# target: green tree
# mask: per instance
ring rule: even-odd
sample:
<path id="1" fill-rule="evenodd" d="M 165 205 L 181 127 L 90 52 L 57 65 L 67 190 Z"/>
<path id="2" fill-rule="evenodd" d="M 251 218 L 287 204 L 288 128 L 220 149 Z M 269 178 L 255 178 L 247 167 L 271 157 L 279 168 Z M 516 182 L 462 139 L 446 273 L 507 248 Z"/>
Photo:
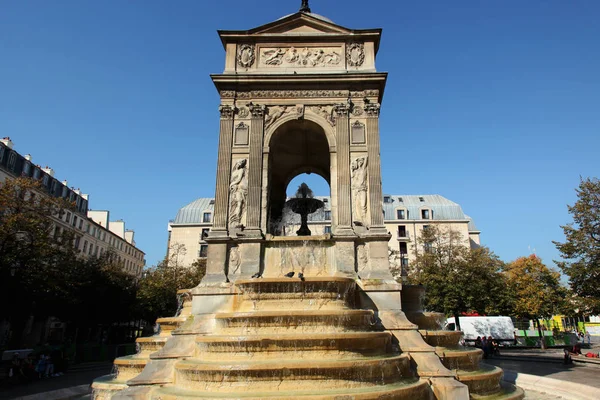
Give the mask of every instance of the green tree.
<path id="1" fill-rule="evenodd" d="M 562 227 L 566 240 L 563 242 L 553 241 L 561 255 L 562 261 L 556 261 L 557 265 L 569 279 L 570 288 L 577 297 L 584 313 L 589 314 L 600 314 L 600 284 L 598 284 L 600 277 L 600 181 L 596 178 L 580 179 L 580 186 L 576 190 L 578 199 L 573 206 L 568 206 L 568 211 L 572 216 L 573 222 Z"/>
<path id="2" fill-rule="evenodd" d="M 20 333 L 28 316 L 46 313 L 50 303 L 49 299 L 56 295 L 58 288 L 53 285 L 63 283 L 51 273 L 76 262 L 77 255 L 73 245 L 73 234 L 68 230 L 57 229 L 55 217 L 61 216 L 64 211 L 73 209 L 73 204 L 61 198 L 56 198 L 47 194 L 44 186 L 37 180 L 25 177 L 12 179 L 8 177 L 0 186 L 0 316 L 9 320 L 13 332 Z M 18 333 L 12 336 L 12 345 L 16 346 L 21 337 Z"/>
<path id="3" fill-rule="evenodd" d="M 550 270 L 535 254 L 528 257 L 522 257 L 506 265 L 505 272 L 509 286 L 515 297 L 514 312 L 517 317 L 532 319 L 536 322 L 541 338 L 542 336 L 539 318 L 549 318 L 562 310 L 568 293 L 566 289 L 560 285 L 560 273 Z M 545 343 L 542 339 L 542 347 L 545 347 Z"/>
<path id="4" fill-rule="evenodd" d="M 152 325 L 158 317 L 170 316 L 176 312 L 178 305 L 177 291 L 181 289 L 190 289 L 198 285 L 206 272 L 206 263 L 205 259 L 198 259 L 190 266 L 183 265 L 181 261 L 186 251 L 185 246 L 181 244 L 176 244 L 170 247 L 169 255 L 160 263 L 157 266 L 145 271 L 144 275 L 139 284 L 139 288 L 137 294 L 137 301 L 138 313 L 140 317 Z"/>
<path id="5" fill-rule="evenodd" d="M 408 274 L 408 283 L 425 285 L 426 289 L 425 305 L 427 309 L 441 312 L 454 316 L 459 326 L 459 315 L 464 312 L 470 312 L 475 311 L 481 314 L 500 314 L 509 313 L 512 308 L 512 300 L 510 291 L 506 290 L 505 276 L 501 273 L 504 264 L 495 254 L 485 247 L 471 249 L 464 241 L 461 234 L 455 230 L 439 228 L 435 226 L 429 226 L 418 240 L 416 245 L 424 250 L 418 252 L 415 261 L 410 268 Z"/>

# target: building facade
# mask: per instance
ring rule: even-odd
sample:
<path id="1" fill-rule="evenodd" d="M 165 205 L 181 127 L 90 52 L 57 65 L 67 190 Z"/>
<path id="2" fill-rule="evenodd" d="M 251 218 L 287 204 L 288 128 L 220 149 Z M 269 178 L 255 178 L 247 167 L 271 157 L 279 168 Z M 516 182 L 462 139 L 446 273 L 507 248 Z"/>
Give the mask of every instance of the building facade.
<path id="1" fill-rule="evenodd" d="M 67 181 L 59 181 L 54 175 L 54 169 L 47 167 L 43 168 L 33 163 L 30 155 L 22 155 L 13 149 L 14 145 L 10 138 L 6 137 L 0 140 L 0 184 L 7 178 L 14 178 L 23 176 L 40 180 L 50 196 L 67 199 L 75 205 L 74 210 L 68 210 L 60 216 L 48 216 L 55 221 L 54 229 L 55 234 L 59 235 L 67 229 L 75 234 L 74 245 L 83 257 L 99 257 L 109 251 L 113 253 L 116 261 L 121 264 L 126 272 L 137 276 L 141 275 L 145 262 L 145 253 L 137 248 L 134 238 L 134 231 L 126 230 L 124 221 L 109 221 L 109 211 L 89 211 L 89 195 L 81 193 L 80 189 L 70 188 Z"/>
<path id="2" fill-rule="evenodd" d="M 424 229 L 432 225 L 459 232 L 466 247 L 474 248 L 480 246 L 480 232 L 470 217 L 464 213 L 460 205 L 440 195 L 383 195 L 384 226 L 391 235 L 388 244 L 390 255 L 390 262 L 397 267 L 407 267 L 420 251 L 425 251 L 418 243 Z M 178 212 L 175 219 L 169 222 L 169 248 L 176 244 L 184 244 L 186 252 L 182 259 L 183 265 L 189 265 L 197 259 L 206 257 L 208 250 L 207 238 L 213 226 L 214 198 L 199 198 L 181 208 Z M 313 235 L 326 235 L 332 232 L 331 201 L 329 197 L 314 196 L 324 202 L 324 207 L 308 216 L 308 225 Z M 295 236 L 300 224 L 300 216 L 285 209 L 280 225 L 276 228 L 282 236 Z"/>

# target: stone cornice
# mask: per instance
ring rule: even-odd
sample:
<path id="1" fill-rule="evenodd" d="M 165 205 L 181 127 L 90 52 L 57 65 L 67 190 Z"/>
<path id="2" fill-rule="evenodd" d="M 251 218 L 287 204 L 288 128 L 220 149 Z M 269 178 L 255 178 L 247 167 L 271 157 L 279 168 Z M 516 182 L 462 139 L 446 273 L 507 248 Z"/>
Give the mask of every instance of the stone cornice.
<path id="1" fill-rule="evenodd" d="M 247 92 L 270 91 L 281 91 L 310 92 L 315 93 L 304 96 L 298 92 L 297 97 L 348 97 L 353 92 L 369 90 L 379 90 L 378 102 L 381 103 L 387 79 L 387 72 L 365 72 L 363 73 L 334 73 L 312 74 L 213 74 L 211 77 L 219 93 Z M 322 90 L 324 84 L 328 85 L 328 90 Z M 335 81 L 335 87 L 331 83 Z M 336 91 L 341 93 L 336 95 Z"/>

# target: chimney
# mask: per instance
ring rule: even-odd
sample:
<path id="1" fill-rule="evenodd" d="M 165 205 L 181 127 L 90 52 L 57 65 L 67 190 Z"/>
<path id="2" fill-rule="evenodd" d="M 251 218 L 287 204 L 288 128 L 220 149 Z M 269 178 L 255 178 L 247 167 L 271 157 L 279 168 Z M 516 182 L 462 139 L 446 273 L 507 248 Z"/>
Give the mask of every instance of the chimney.
<path id="1" fill-rule="evenodd" d="M 52 177 L 54 177 L 54 170 L 51 168 L 47 166 L 41 169 L 47 174 Z"/>
<path id="2" fill-rule="evenodd" d="M 10 149 L 13 149 L 14 143 L 11 141 L 10 137 L 5 137 L 0 140 L 4 145 Z"/>
<path id="3" fill-rule="evenodd" d="M 68 182 L 69 181 L 65 180 L 61 182 L 64 186 L 68 187 Z"/>
<path id="4" fill-rule="evenodd" d="M 87 194 L 81 194 L 81 196 L 84 200 L 88 200 L 89 199 L 89 195 Z"/>
<path id="5" fill-rule="evenodd" d="M 30 154 L 28 154 L 24 156 L 25 160 L 30 161 L 31 161 L 32 157 Z"/>

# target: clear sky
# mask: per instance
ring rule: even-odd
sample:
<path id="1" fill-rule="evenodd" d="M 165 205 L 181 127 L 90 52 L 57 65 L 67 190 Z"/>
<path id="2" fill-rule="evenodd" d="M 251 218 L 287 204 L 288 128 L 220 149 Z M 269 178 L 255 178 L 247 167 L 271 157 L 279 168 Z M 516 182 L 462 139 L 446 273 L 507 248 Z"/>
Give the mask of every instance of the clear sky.
<path id="1" fill-rule="evenodd" d="M 599 176 L 600 122 L 600 2 L 593 0 L 567 2 L 563 0 L 417 1 L 311 0 L 312 10 L 348 28 L 384 28 L 376 67 L 390 73 L 381 113 L 381 148 L 384 193 L 393 194 L 440 194 L 460 204 L 481 230 L 481 240 L 507 262 L 533 250 L 549 264 L 559 256 L 550 241 L 564 239 L 559 226 L 570 221 L 566 205 L 573 203 L 580 176 Z M 224 71 L 224 53 L 216 29 L 248 29 L 297 11 L 301 0 L 226 1 L 160 0 L 3 0 L 0 15 L 0 136 L 11 136 L 19 153 L 32 155 L 35 163 L 55 168 L 56 177 L 90 195 L 90 208 L 110 210 L 111 219 L 125 219 L 128 228 L 135 230 L 138 247 L 146 252 L 148 265 L 156 264 L 166 253 L 167 225 L 181 207 L 199 197 L 214 197 L 218 126 L 218 95 L 208 75 Z"/>

